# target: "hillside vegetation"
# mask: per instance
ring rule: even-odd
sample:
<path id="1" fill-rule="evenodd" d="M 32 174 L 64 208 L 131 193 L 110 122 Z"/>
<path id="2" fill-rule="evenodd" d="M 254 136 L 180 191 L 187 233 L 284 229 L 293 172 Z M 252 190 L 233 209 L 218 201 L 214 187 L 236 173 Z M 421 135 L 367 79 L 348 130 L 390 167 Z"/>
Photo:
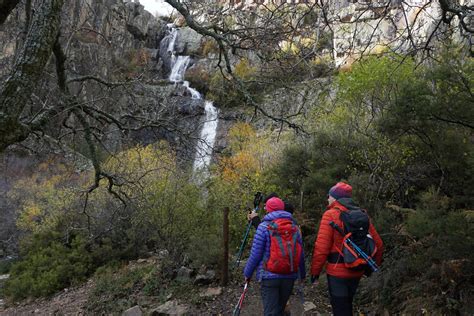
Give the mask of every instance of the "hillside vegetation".
<path id="1" fill-rule="evenodd" d="M 55 116 L 45 125 L 50 132 L 60 125 L 68 128 L 67 136 L 58 140 L 91 160 L 92 167 L 79 170 L 61 154 L 51 150 L 48 155 L 38 154 L 37 162 L 2 185 L 2 209 L 10 210 L 1 235 L 18 237 L 18 243 L 2 247 L 2 257 L 15 251 L 13 258 L 0 262 L 1 273 L 9 273 L 9 278 L 0 288 L 0 295 L 11 304 L 33 298 L 50 297 L 66 288 L 79 286 L 92 278 L 90 295 L 87 299 L 90 314 L 118 313 L 137 304 L 138 298 L 164 303 L 171 297 L 197 305 L 204 304 L 192 282 L 179 283 L 184 270 L 203 275 L 223 269 L 224 210 L 229 210 L 229 247 L 231 254 L 238 251 L 255 192 L 276 192 L 296 207 L 295 215 L 303 230 L 306 255 L 311 253 L 320 218 L 326 207 L 328 189 L 338 181 L 346 181 L 354 187 L 354 199 L 367 210 L 387 248 L 381 271 L 363 280 L 356 302 L 359 312 L 450 315 L 469 314 L 474 310 L 474 131 L 474 64 L 471 53 L 463 44 L 447 40 L 441 41 L 432 57 L 384 51 L 362 57 L 349 66 L 337 69 L 331 65 L 329 31 L 325 30 L 318 41 L 307 44 L 303 35 L 311 37 L 312 33 L 300 32 L 298 48 L 290 42 L 280 45 L 288 32 L 266 41 L 265 36 L 250 50 L 247 42 L 231 59 L 232 73 L 213 67 L 219 48 L 215 41 L 203 42 L 201 52 L 187 78 L 221 108 L 226 127 L 221 136 L 223 145 L 215 152 L 209 173 L 193 172 L 164 130 L 175 133 L 180 117 L 166 116 L 167 124 L 152 143 L 145 134 L 129 135 L 157 123 L 146 118 L 151 112 L 159 122 L 159 103 L 143 109 L 138 101 L 136 111 L 113 114 L 127 117 L 124 127 L 103 109 L 89 109 L 80 101 L 81 89 L 73 97 L 67 89 L 59 89 L 71 102 L 72 112 L 57 122 Z M 117 125 L 127 139 L 115 151 L 100 145 L 104 124 Z M 140 84 L 141 61 L 121 60 Z M 243 280 L 241 273 L 236 270 L 230 275 L 231 287 Z M 134 115 L 143 119 L 145 126 L 128 125 Z M 303 19 L 306 32 L 316 17 L 310 15 Z M 17 160 L 25 150 L 20 144 L 12 150 Z M 222 282 L 225 276 L 218 274 L 209 283 Z M 4 158 L 2 165 L 8 175 L 8 159 Z M 230 22 L 238 28 L 240 21 L 236 18 Z M 75 143 L 77 134 L 85 138 Z M 145 264 L 134 264 L 146 258 Z M 113 109 L 113 101 L 106 108 Z"/>

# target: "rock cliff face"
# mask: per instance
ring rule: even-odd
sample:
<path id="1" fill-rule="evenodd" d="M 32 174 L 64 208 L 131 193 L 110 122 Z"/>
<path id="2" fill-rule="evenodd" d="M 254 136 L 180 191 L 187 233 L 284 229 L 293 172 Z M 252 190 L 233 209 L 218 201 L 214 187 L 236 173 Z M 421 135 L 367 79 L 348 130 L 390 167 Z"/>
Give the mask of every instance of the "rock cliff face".
<path id="1" fill-rule="evenodd" d="M 324 18 L 322 23 L 331 25 L 331 36 L 333 40 L 333 56 L 335 67 L 342 67 L 349 66 L 363 54 L 377 54 L 387 51 L 393 51 L 398 53 L 415 52 L 421 48 L 424 48 L 429 39 L 453 35 L 456 40 L 462 41 L 461 32 L 457 27 L 455 18 L 450 27 L 439 23 L 442 12 L 438 1 L 421 0 L 329 0 L 322 2 L 311 0 L 302 1 L 296 0 L 291 1 L 271 0 L 221 0 L 221 4 L 235 10 L 251 11 L 270 8 L 284 5 L 289 6 L 312 6 L 315 10 L 322 9 L 324 13 Z M 459 5 L 472 5 L 474 1 L 470 0 L 458 0 Z M 427 46 L 432 48 L 434 40 Z"/>
<path id="2" fill-rule="evenodd" d="M 170 37 L 166 36 L 167 23 L 154 17 L 137 2 L 118 0 L 74 0 L 65 2 L 62 14 L 61 41 L 67 56 L 67 69 L 70 79 L 88 75 L 102 78 L 110 82 L 127 82 L 127 88 L 112 89 L 96 84 L 71 84 L 72 90 L 86 102 L 103 102 L 97 99 L 107 99 L 114 100 L 102 106 L 110 112 L 138 113 L 151 119 L 166 120 L 173 123 L 173 128 L 146 128 L 128 135 L 132 140 L 147 143 L 163 138 L 175 144 L 184 143 L 185 138 L 198 135 L 199 119 L 203 112 L 203 102 L 191 99 L 188 91 L 179 84 L 175 85 L 169 84 L 166 79 L 170 71 L 171 55 L 168 50 Z M 430 36 L 439 15 L 439 8 L 435 2 L 424 0 L 332 1 L 325 2 L 332 29 L 333 60 L 337 67 L 349 65 L 363 53 L 379 53 L 387 50 L 406 51 L 414 50 Z M 20 4 L 0 28 L 0 83 L 8 74 L 25 35 L 25 13 L 24 4 Z M 196 56 L 193 69 L 202 68 L 208 73 L 215 71 L 219 57 L 208 55 L 204 58 L 199 59 L 205 38 L 189 28 L 183 27 L 178 29 L 174 50 L 177 55 Z M 110 123 L 103 133 L 103 140 L 111 151 L 119 149 L 122 145 L 123 132 Z M 49 90 L 54 92 L 54 63 L 51 57 L 50 66 L 45 72 L 46 83 L 41 83 L 36 94 L 45 99 Z M 225 123 L 243 117 L 238 111 L 223 111 L 220 116 Z M 224 122 L 218 134 L 219 147 L 224 146 L 225 126 Z M 192 156 L 193 141 L 182 146 L 187 155 Z M 251 1 L 227 1 L 234 5 L 242 5 Z M 40 6 L 42 1 L 33 1 L 34 6 Z M 268 106 L 271 111 L 280 111 L 276 107 Z M 41 106 L 39 102 L 32 100 L 33 106 Z M 231 55 L 232 63 L 237 63 L 237 59 Z M 266 1 L 279 5 L 280 1 Z M 248 60 L 254 59 L 249 51 Z M 280 104 L 276 100 L 268 104 Z"/>
<path id="3" fill-rule="evenodd" d="M 160 46 L 167 33 L 167 23 L 146 11 L 138 1 L 108 0 L 74 0 L 65 2 L 62 12 L 62 23 L 60 41 L 67 58 L 66 69 L 69 80 L 90 75 L 111 83 L 121 83 L 115 86 L 102 85 L 92 80 L 68 84 L 72 93 L 76 95 L 86 104 L 90 104 L 117 116 L 134 115 L 148 120 L 144 125 L 151 125 L 126 134 L 113 124 L 105 124 L 100 132 L 102 143 L 111 151 L 119 150 L 123 145 L 123 140 L 147 144 L 161 139 L 165 139 L 176 145 L 182 145 L 178 150 L 183 158 L 192 157 L 193 142 L 186 142 L 187 139 L 195 139 L 199 132 L 197 128 L 203 109 L 203 104 L 192 99 L 181 85 L 174 85 L 166 80 L 170 69 L 164 57 L 160 57 Z M 21 48 L 27 16 L 24 4 L 20 3 L 0 29 L 0 84 L 5 80 L 13 67 L 15 56 Z M 31 109 L 37 109 L 42 105 L 36 99 L 47 100 L 49 95 L 58 94 L 55 76 L 54 57 L 52 56 L 48 66 L 44 72 L 44 82 L 38 83 L 38 89 L 33 94 L 39 98 L 31 99 Z M 201 37 L 189 28 L 181 28 L 175 51 L 179 54 L 195 55 L 200 49 Z M 51 128 L 47 133 L 56 138 L 60 137 L 58 130 Z M 164 122 L 162 127 L 151 127 L 153 121 Z M 33 13 L 36 6 L 41 6 L 41 1 L 33 1 Z M 74 125 L 73 120 L 67 123 Z M 64 141 L 69 142 L 67 136 Z"/>
<path id="4" fill-rule="evenodd" d="M 97 72 L 106 73 L 106 68 L 111 68 L 114 58 L 123 57 L 127 51 L 141 48 L 153 51 L 164 36 L 164 22 L 155 18 L 138 3 L 124 2 L 120 0 L 74 0 L 65 2 L 62 13 L 62 24 L 61 35 L 68 53 L 68 60 L 78 66 L 85 60 L 80 58 L 87 54 L 92 58 L 91 62 L 97 62 L 96 66 L 100 67 Z M 3 44 L 0 53 L 0 62 L 2 66 L 0 73 L 4 76 L 12 66 L 12 60 L 24 37 L 26 14 L 21 2 L 9 17 L 5 24 L 1 26 L 0 37 Z M 41 5 L 40 1 L 36 1 L 35 5 Z"/>
<path id="5" fill-rule="evenodd" d="M 383 52 L 392 51 L 400 53 L 414 51 L 425 43 L 435 29 L 440 17 L 439 5 L 435 2 L 424 0 L 394 1 L 361 1 L 350 3 L 341 8 L 331 7 L 330 13 L 334 22 L 333 49 L 335 67 L 349 65 L 363 54 L 378 54 Z"/>

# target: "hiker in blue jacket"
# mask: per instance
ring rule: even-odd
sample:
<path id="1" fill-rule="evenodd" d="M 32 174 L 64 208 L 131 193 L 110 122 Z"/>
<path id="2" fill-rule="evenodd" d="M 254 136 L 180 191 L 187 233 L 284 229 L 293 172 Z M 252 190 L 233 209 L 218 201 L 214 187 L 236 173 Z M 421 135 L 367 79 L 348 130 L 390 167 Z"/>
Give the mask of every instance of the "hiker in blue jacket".
<path id="1" fill-rule="evenodd" d="M 253 242 L 250 255 L 244 270 L 244 276 L 248 283 L 256 269 L 256 279 L 261 282 L 261 294 L 263 302 L 265 316 L 278 316 L 283 315 L 286 304 L 292 292 L 295 280 L 299 277 L 302 281 L 306 276 L 302 243 L 302 237 L 299 229 L 296 225 L 291 213 L 284 211 L 284 202 L 277 197 L 273 197 L 266 202 L 265 207 L 267 214 L 259 225 L 256 232 Z M 294 249 L 283 253 L 287 256 L 283 257 L 279 240 L 281 242 L 280 234 L 274 234 L 277 230 L 283 234 L 287 231 L 292 236 L 289 240 L 296 240 L 296 242 L 286 241 L 284 249 Z M 276 243 L 271 247 L 272 242 Z"/>

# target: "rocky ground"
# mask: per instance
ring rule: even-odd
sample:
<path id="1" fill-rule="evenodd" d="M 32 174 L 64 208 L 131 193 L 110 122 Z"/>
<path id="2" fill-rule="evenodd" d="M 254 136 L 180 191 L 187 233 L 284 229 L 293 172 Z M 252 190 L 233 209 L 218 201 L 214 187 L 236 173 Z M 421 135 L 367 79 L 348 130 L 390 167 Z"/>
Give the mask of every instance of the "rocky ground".
<path id="1" fill-rule="evenodd" d="M 151 314 L 152 315 L 179 315 L 181 311 L 186 315 L 232 315 L 234 307 L 242 292 L 242 287 L 238 285 L 231 285 L 227 287 L 212 286 L 203 288 L 202 292 L 208 295 L 199 305 L 191 305 L 186 302 L 180 301 L 170 301 L 158 308 L 157 311 L 141 308 L 139 313 L 138 306 L 123 315 L 135 316 Z M 90 281 L 82 286 L 77 288 L 65 290 L 49 299 L 44 299 L 27 302 L 3 309 L 3 311 L 0 306 L 0 315 L 87 315 L 86 306 L 89 293 L 93 287 L 93 281 Z M 291 315 L 312 315 L 329 314 L 330 308 L 325 288 L 325 284 L 321 284 L 314 288 L 309 285 L 304 285 L 304 304 L 297 292 L 291 297 L 289 304 Z M 251 283 L 242 307 L 241 316 L 250 315 L 262 315 L 262 306 L 258 284 Z M 304 312 L 306 306 L 307 311 Z"/>

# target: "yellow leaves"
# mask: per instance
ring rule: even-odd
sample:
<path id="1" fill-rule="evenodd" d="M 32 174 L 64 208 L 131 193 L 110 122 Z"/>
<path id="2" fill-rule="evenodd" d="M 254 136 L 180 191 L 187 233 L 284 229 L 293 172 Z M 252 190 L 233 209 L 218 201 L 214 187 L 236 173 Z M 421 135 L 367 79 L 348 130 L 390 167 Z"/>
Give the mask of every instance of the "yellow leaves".
<path id="1" fill-rule="evenodd" d="M 281 41 L 279 44 L 281 51 L 287 54 L 292 54 L 297 55 L 300 51 L 299 47 L 293 42 L 289 41 Z"/>
<path id="2" fill-rule="evenodd" d="M 216 41 L 212 39 L 207 39 L 209 40 L 205 40 L 201 45 L 201 55 L 203 56 L 207 56 L 210 54 L 217 54 L 219 51 L 219 47 Z"/>
<path id="3" fill-rule="evenodd" d="M 370 54 L 380 55 L 383 54 L 387 53 L 389 50 L 389 46 L 386 44 L 380 43 L 378 44 L 377 44 L 373 47 L 370 50 Z"/>
<path id="4" fill-rule="evenodd" d="M 223 158 L 221 161 L 222 173 L 222 177 L 224 181 L 229 182 L 238 182 L 240 179 L 249 177 L 258 173 L 256 169 L 258 165 L 256 161 L 256 157 L 252 156 L 250 152 L 240 152 L 229 158 Z"/>
<path id="5" fill-rule="evenodd" d="M 144 147 L 138 146 L 121 152 L 109 158 L 105 163 L 103 168 L 106 172 L 127 180 L 129 182 L 141 181 L 146 182 L 151 180 L 151 178 L 161 177 L 165 177 L 176 168 L 175 163 L 174 154 L 165 142 Z"/>
<path id="6" fill-rule="evenodd" d="M 299 55 L 302 50 L 309 49 L 315 45 L 316 43 L 315 39 L 311 37 L 302 37 L 296 36 L 298 37 L 293 38 L 290 40 L 284 40 L 279 42 L 279 46 L 282 53 L 293 55 Z"/>
<path id="7" fill-rule="evenodd" d="M 24 207 L 17 221 L 17 227 L 25 231 L 35 231 L 38 226 L 41 219 L 43 213 L 41 209 L 37 204 L 33 204 L 30 200 Z"/>
<path id="8" fill-rule="evenodd" d="M 236 76 L 243 80 L 249 80 L 255 75 L 257 71 L 256 67 L 251 66 L 248 60 L 244 58 L 242 58 L 236 65 L 234 71 L 234 72 Z"/>
<path id="9" fill-rule="evenodd" d="M 256 140 L 256 133 L 254 129 L 247 123 L 239 122 L 234 125 L 229 131 L 229 146 L 232 151 L 240 151 L 250 146 L 249 145 Z"/>
<path id="10" fill-rule="evenodd" d="M 274 163 L 277 152 L 274 147 L 266 137 L 257 135 L 254 129 L 249 124 L 241 122 L 234 125 L 229 132 L 229 146 L 231 153 L 231 157 L 225 157 L 220 160 L 219 166 L 221 173 L 221 177 L 224 182 L 235 184 L 246 182 L 258 183 L 263 175 L 265 170 L 271 167 Z"/>
<path id="11" fill-rule="evenodd" d="M 18 200 L 20 213 L 17 224 L 20 229 L 31 233 L 58 229 L 65 222 L 75 222 L 83 220 L 84 216 L 82 212 L 82 199 L 85 188 L 91 185 L 92 174 L 77 175 L 68 171 L 68 166 L 50 163 L 42 163 L 39 168 L 31 177 L 24 180 L 18 181 L 10 197 Z M 108 158 L 102 166 L 104 172 L 113 177 L 117 185 L 114 189 L 134 199 L 138 206 L 146 202 L 146 197 L 162 187 L 172 186 L 169 183 L 177 171 L 174 154 L 166 143 L 161 143 L 153 145 L 131 148 Z M 101 216 L 117 202 L 107 191 L 107 182 L 102 180 L 99 187 L 88 195 L 87 211 L 89 216 Z"/>
<path id="12" fill-rule="evenodd" d="M 75 192 L 63 186 L 57 185 L 53 179 L 47 179 L 42 182 L 32 183 L 26 190 L 26 192 L 21 193 L 23 202 L 20 207 L 20 213 L 17 221 L 17 225 L 21 230 L 34 233 L 35 232 L 52 230 L 57 226 L 72 204 L 76 197 Z M 51 178 L 62 177 L 60 175 Z"/>

